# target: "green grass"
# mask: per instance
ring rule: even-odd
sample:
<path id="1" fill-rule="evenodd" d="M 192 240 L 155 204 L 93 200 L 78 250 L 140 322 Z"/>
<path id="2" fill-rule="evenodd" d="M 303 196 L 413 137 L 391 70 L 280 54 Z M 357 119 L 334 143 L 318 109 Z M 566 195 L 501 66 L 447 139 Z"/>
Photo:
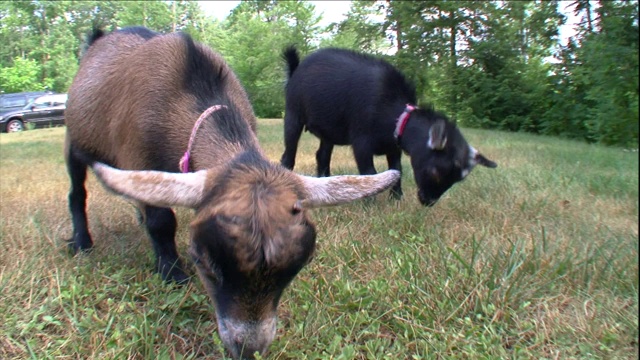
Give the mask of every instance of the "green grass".
<path id="1" fill-rule="evenodd" d="M 546 137 L 463 129 L 468 141 L 500 165 L 497 169 L 477 168 L 464 182 L 454 186 L 433 209 L 420 207 L 408 159 L 404 157 L 404 200 L 397 202 L 382 194 L 373 202 L 358 202 L 340 207 L 314 210 L 312 214 L 318 228 L 318 254 L 285 291 L 279 310 L 278 336 L 270 348 L 268 359 L 636 359 L 638 348 L 638 153 Z M 90 175 L 88 213 L 96 248 L 90 253 L 70 258 L 64 246 L 72 232 L 66 199 L 69 185 L 62 156 L 64 127 L 0 135 L 0 359 L 227 359 L 216 330 L 213 308 L 197 278 L 185 288 L 165 284 L 152 271 L 154 258 L 143 228 L 138 225 L 134 208 L 122 199 L 107 193 Z M 282 120 L 260 120 L 259 137 L 268 156 L 277 162 L 282 152 Z M 305 133 L 301 143 L 295 171 L 310 175 L 315 173 L 314 153 L 319 141 Z M 349 148 L 336 148 L 332 166 L 334 174 L 357 172 Z M 180 252 L 185 255 L 191 211 L 178 209 Z M 382 157 L 376 160 L 378 170 L 386 169 Z"/>

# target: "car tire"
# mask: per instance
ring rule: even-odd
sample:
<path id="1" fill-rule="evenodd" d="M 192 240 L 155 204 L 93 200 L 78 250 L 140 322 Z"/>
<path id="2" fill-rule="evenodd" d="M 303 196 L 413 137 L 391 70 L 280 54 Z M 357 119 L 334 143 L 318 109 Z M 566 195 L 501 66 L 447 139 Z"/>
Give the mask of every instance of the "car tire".
<path id="1" fill-rule="evenodd" d="M 6 127 L 6 132 L 8 133 L 15 132 L 19 132 L 24 130 L 23 122 L 17 119 L 12 119 L 7 122 Z"/>

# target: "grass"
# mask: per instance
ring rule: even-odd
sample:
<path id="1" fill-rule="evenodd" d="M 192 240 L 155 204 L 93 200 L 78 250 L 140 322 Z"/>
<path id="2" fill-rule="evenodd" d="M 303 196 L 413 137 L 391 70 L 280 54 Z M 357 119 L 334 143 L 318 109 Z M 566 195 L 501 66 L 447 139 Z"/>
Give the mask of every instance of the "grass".
<path id="1" fill-rule="evenodd" d="M 315 260 L 300 273 L 282 297 L 277 337 L 270 349 L 268 359 L 636 359 L 638 350 L 638 153 L 546 137 L 464 129 L 468 141 L 500 165 L 496 170 L 478 168 L 463 182 L 453 187 L 433 209 L 420 207 L 408 159 L 404 157 L 403 185 L 406 197 L 398 203 L 380 194 L 374 202 L 358 202 L 340 207 L 314 210 L 312 215 L 318 227 L 318 250 Z M 88 182 L 89 193 L 88 214 L 96 249 L 90 253 L 70 258 L 65 249 L 65 241 L 72 234 L 66 199 L 69 184 L 62 156 L 64 127 L 0 135 L 0 359 L 227 359 L 218 336 L 212 307 L 198 279 L 183 288 L 165 284 L 153 272 L 153 254 L 143 229 L 137 224 L 135 209 L 124 200 L 107 193 L 91 175 Z M 260 141 L 269 157 L 277 162 L 282 150 L 282 120 L 264 119 L 259 122 Z M 301 141 L 296 171 L 310 175 L 315 173 L 314 154 L 318 141 L 306 133 Z M 337 174 L 357 171 L 349 148 L 335 148 L 332 169 Z M 180 252 L 185 255 L 191 212 L 178 208 Z M 385 169 L 382 158 L 375 160 L 379 171 Z"/>

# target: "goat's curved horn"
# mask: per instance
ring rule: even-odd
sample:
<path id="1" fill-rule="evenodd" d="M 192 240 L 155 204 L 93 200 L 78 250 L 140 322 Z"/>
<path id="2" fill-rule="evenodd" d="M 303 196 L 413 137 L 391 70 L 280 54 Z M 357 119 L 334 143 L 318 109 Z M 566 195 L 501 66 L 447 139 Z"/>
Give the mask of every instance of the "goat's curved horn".
<path id="1" fill-rule="evenodd" d="M 469 147 L 469 152 L 470 156 L 469 160 L 471 166 L 474 166 L 478 164 L 489 168 L 496 168 L 497 164 L 491 160 L 485 157 L 477 151 L 474 147 L 470 146 Z"/>
<path id="2" fill-rule="evenodd" d="M 208 173 L 204 170 L 192 173 L 175 173 L 156 171 L 120 170 L 95 161 L 92 167 L 94 172 L 103 185 L 117 194 L 154 206 L 165 207 L 181 206 L 191 208 L 197 207 L 202 199 L 203 190 Z"/>
<path id="3" fill-rule="evenodd" d="M 374 195 L 383 191 L 390 187 L 399 180 L 401 175 L 399 171 L 395 170 L 389 170 L 379 174 L 373 175 L 347 175 L 318 178 L 300 175 L 308 196 L 306 199 L 301 200 L 298 206 L 302 208 L 309 208 L 338 205 L 347 203 L 355 200 Z"/>

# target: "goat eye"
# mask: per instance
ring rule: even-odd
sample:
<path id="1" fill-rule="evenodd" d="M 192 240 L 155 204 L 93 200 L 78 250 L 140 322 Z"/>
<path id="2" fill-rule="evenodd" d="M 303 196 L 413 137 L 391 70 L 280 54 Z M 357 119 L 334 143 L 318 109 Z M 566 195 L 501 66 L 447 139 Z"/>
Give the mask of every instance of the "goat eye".
<path id="1" fill-rule="evenodd" d="M 214 284 L 218 284 L 220 281 L 218 276 L 216 272 L 213 272 L 209 271 L 205 273 L 207 280 Z"/>
<path id="2" fill-rule="evenodd" d="M 440 174 L 438 170 L 434 168 L 430 170 L 430 175 L 431 177 L 434 181 L 439 183 L 441 179 L 440 178 Z"/>
<path id="3" fill-rule="evenodd" d="M 233 215 L 229 216 L 225 215 L 217 215 L 217 220 L 221 223 L 227 225 L 238 226 L 243 224 L 246 223 L 246 219 L 242 218 L 243 217 Z"/>
<path id="4" fill-rule="evenodd" d="M 298 214 L 303 210 L 303 206 L 301 201 L 299 200 L 295 202 L 291 210 L 291 214 L 293 215 L 297 215 Z"/>
<path id="5" fill-rule="evenodd" d="M 192 255 L 192 260 L 197 268 L 201 273 L 203 275 L 211 282 L 216 283 L 219 281 L 219 274 L 217 270 L 208 263 L 204 262 L 198 257 L 193 257 Z"/>

